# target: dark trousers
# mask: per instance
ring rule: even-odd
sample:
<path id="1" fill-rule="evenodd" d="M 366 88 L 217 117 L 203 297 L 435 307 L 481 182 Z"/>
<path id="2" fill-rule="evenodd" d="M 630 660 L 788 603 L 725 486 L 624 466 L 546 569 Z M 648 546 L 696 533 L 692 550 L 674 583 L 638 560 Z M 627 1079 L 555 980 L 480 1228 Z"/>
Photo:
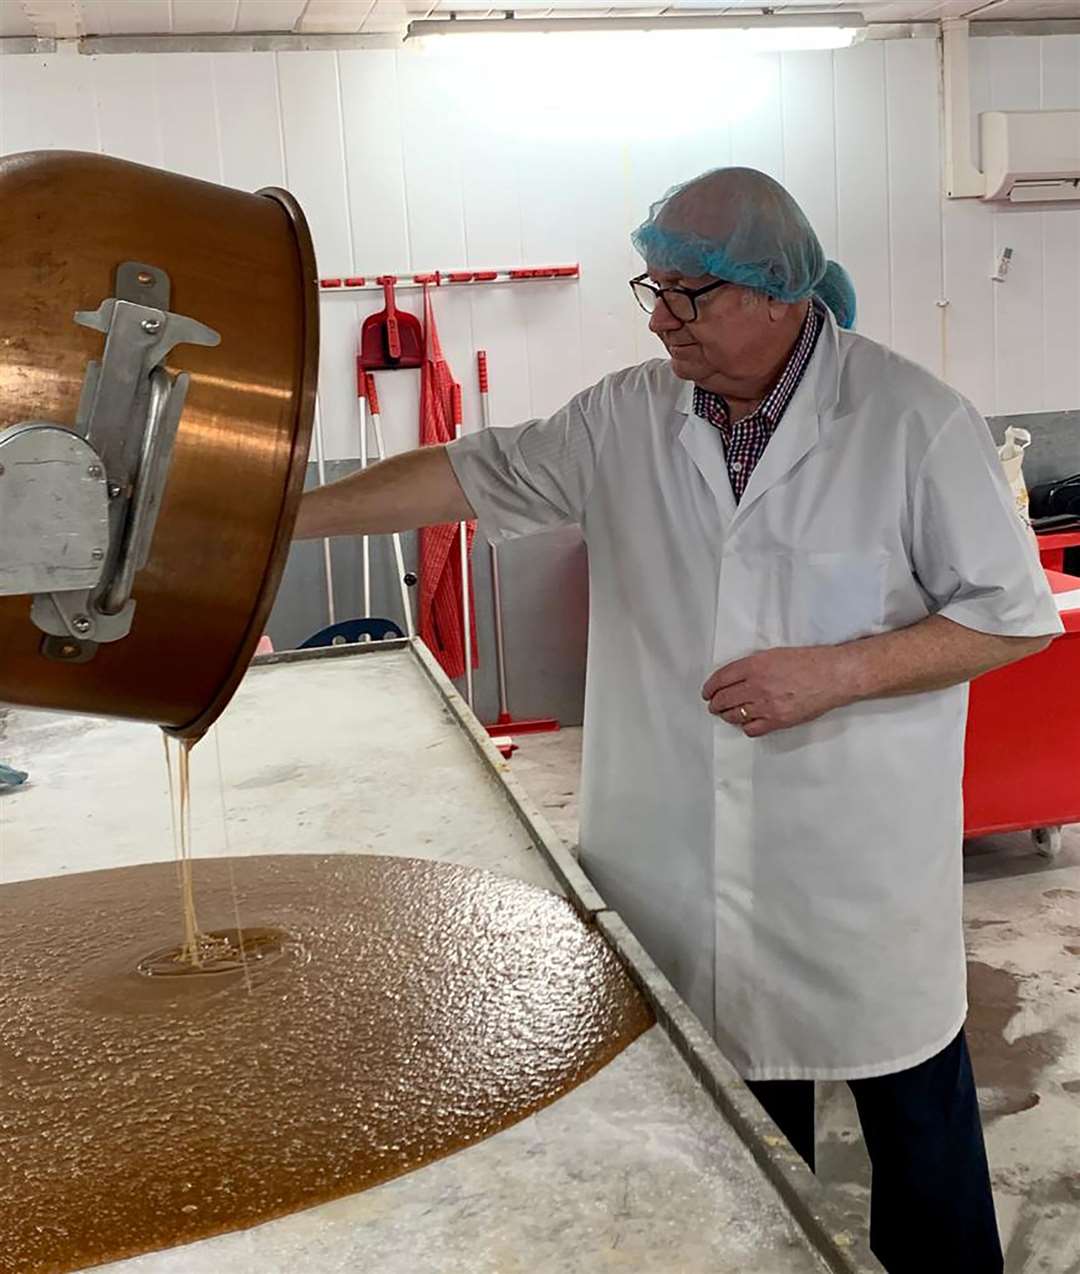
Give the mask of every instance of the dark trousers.
<path id="1" fill-rule="evenodd" d="M 872 1167 L 870 1219 L 870 1248 L 891 1274 L 1002 1274 L 1003 1264 L 975 1086 L 966 1040 L 963 1031 L 940 1053 L 916 1067 L 890 1075 L 850 1082 Z M 814 1083 L 808 1080 L 749 1082 L 748 1087 L 812 1170 L 815 1166 Z"/>

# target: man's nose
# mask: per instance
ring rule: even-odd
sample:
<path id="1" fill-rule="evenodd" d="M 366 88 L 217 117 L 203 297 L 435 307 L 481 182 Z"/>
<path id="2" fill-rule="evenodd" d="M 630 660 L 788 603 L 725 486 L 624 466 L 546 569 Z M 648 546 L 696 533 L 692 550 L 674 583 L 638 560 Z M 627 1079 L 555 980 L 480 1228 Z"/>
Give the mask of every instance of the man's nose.
<path id="1" fill-rule="evenodd" d="M 652 333 L 659 335 L 674 331 L 683 326 L 682 322 L 674 317 L 663 298 L 658 298 L 655 308 L 650 316 L 649 329 Z"/>

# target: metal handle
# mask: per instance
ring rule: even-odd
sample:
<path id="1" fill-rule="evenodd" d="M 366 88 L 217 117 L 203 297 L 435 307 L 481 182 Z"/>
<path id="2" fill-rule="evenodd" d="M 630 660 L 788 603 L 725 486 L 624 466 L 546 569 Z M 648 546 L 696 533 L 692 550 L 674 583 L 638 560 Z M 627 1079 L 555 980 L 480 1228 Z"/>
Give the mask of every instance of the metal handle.
<path id="1" fill-rule="evenodd" d="M 178 421 L 189 379 L 183 375 L 174 386 L 171 376 L 159 366 L 150 372 L 147 413 L 139 462 L 135 478 L 135 495 L 116 568 L 97 605 L 102 614 L 115 615 L 121 612 L 131 597 L 135 575 L 147 560 L 153 529 L 161 502 L 163 481 L 176 431 L 170 437 L 164 425 L 172 394 L 178 394 L 180 399 L 171 415 Z"/>

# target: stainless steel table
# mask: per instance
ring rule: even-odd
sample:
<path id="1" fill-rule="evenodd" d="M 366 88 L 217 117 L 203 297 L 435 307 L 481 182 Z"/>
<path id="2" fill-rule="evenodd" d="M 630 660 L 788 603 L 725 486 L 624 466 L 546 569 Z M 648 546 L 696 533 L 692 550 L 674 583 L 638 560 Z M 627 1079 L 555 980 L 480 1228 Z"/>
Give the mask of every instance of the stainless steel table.
<path id="1" fill-rule="evenodd" d="M 619 1271 L 707 1274 L 871 1274 L 881 1269 L 769 1120 L 614 912 L 607 909 L 421 643 L 389 642 L 269 657 L 253 667 L 223 719 L 192 754 L 194 854 L 371 853 L 417 856 L 469 864 L 558 890 L 605 933 L 656 1010 L 659 1024 L 589 1081 L 550 1107 L 480 1144 L 371 1190 L 245 1231 L 103 1267 L 114 1274 L 326 1274 L 364 1270 L 390 1274 L 496 1274 Z M 0 715 L 0 754 L 32 775 L 29 785 L 0 797 L 0 883 L 18 879 L 170 858 L 173 852 L 161 737 L 149 726 L 12 711 Z"/>

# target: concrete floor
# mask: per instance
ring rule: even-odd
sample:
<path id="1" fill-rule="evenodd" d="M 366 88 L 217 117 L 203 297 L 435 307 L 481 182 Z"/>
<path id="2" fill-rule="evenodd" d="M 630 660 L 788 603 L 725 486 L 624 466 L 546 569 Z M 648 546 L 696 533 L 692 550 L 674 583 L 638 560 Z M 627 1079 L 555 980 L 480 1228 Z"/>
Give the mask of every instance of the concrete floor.
<path id="1" fill-rule="evenodd" d="M 1066 828 L 1060 855 L 1052 864 L 1037 855 L 1027 833 L 991 838 L 965 846 L 965 926 L 969 960 L 969 1037 L 979 1089 L 1008 1274 L 1080 1274 L 1080 827 Z M 519 738 L 511 766 L 560 835 L 571 845 L 577 840 L 581 730 L 565 729 L 558 733 Z M 870 1173 L 847 1085 L 822 1084 L 818 1096 L 819 1175 L 843 1191 L 856 1214 L 865 1215 Z"/>

